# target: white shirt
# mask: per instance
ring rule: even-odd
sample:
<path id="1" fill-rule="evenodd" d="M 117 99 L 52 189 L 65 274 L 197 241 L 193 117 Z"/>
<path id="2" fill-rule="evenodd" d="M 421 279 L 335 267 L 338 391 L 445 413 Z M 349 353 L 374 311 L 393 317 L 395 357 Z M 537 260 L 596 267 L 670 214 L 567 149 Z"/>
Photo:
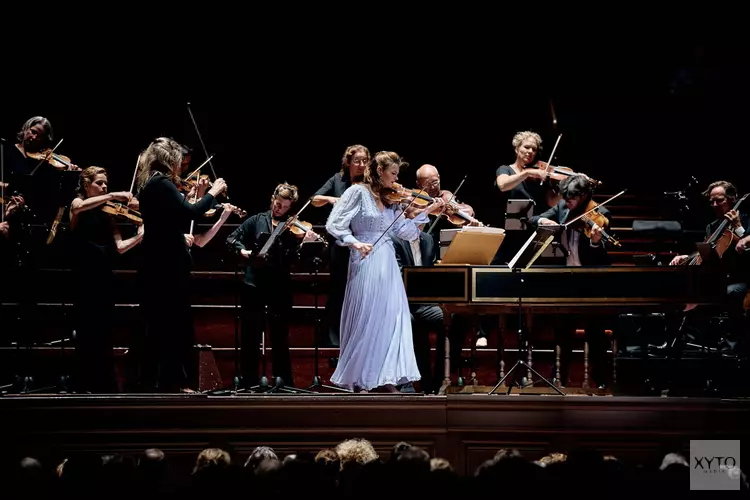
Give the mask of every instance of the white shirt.
<path id="1" fill-rule="evenodd" d="M 562 236 L 562 246 L 567 250 L 568 254 L 566 261 L 566 265 L 570 267 L 581 267 L 582 265 L 580 260 L 579 251 L 580 232 L 575 230 L 564 230 Z M 595 245 L 590 239 L 589 241 L 591 248 L 599 247 L 601 243 Z"/>
<path id="2" fill-rule="evenodd" d="M 415 266 L 422 266 L 422 261 L 420 245 L 420 238 L 409 242 L 411 247 Z"/>

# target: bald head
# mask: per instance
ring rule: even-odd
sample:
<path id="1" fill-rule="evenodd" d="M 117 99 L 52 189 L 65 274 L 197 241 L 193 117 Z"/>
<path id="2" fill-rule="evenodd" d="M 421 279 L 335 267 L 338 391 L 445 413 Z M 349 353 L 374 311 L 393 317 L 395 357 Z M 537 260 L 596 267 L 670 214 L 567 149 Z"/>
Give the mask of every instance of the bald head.
<path id="1" fill-rule="evenodd" d="M 440 192 L 440 177 L 437 168 L 429 164 L 423 164 L 416 172 L 417 181 L 418 187 L 423 188 L 431 196 L 438 196 Z"/>

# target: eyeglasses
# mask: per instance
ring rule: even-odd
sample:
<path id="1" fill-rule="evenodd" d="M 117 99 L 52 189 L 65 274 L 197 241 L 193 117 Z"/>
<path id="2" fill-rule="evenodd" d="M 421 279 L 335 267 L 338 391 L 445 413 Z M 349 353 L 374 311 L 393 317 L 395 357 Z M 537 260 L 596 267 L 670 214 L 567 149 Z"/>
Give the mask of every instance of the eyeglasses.
<path id="1" fill-rule="evenodd" d="M 357 164 L 364 165 L 368 163 L 368 160 L 366 159 L 352 159 L 351 162 L 353 164 Z"/>
<path id="2" fill-rule="evenodd" d="M 709 200 L 710 204 L 719 204 L 723 203 L 726 199 L 725 197 L 720 197 L 722 198 L 717 198 L 711 199 Z"/>

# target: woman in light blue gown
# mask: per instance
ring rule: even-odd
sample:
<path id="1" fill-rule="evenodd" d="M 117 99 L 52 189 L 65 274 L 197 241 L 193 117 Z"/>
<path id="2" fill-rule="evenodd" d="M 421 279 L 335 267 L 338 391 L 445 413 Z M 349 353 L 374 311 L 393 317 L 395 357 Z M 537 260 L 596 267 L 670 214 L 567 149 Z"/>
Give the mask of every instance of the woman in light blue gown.
<path id="1" fill-rule="evenodd" d="M 441 210 L 443 203 L 438 201 L 412 219 L 405 216 L 401 206 L 385 204 L 381 197 L 381 189 L 392 187 L 397 180 L 400 167 L 408 165 L 394 152 L 380 152 L 374 156 L 365 172 L 364 182 L 350 186 L 334 206 L 325 228 L 336 239 L 337 244 L 351 248 L 347 283 L 340 322 L 341 346 L 339 361 L 331 380 L 336 385 L 362 391 L 383 387 L 392 392 L 398 392 L 395 386 L 420 379 L 413 347 L 411 318 L 402 278 L 395 255 L 391 235 L 410 241 L 419 239 L 420 225 L 429 222 L 428 213 Z M 397 220 L 383 237 L 373 245 L 395 219 Z"/>

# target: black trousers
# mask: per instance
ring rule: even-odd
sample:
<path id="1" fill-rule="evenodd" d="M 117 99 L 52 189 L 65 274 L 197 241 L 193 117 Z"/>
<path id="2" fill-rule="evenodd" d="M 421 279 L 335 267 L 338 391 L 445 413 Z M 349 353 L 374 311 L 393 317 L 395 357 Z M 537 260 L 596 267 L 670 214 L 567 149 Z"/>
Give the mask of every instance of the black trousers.
<path id="1" fill-rule="evenodd" d="M 246 284 L 242 285 L 241 337 L 241 367 L 243 383 L 246 387 L 256 385 L 260 377 L 259 366 L 261 343 L 264 331 L 268 328 L 271 346 L 272 377 L 281 377 L 285 386 L 294 386 L 288 340 L 289 334 L 289 321 L 292 310 L 291 284 L 279 276 L 279 281 L 268 283 L 258 287 Z M 273 378 L 268 379 L 273 385 Z M 262 374 L 268 376 L 267 372 Z"/>
<path id="2" fill-rule="evenodd" d="M 158 268 L 150 265 L 139 277 L 143 300 L 140 306 L 147 326 L 143 345 L 140 389 L 145 391 L 168 392 L 177 392 L 181 389 L 190 387 L 196 381 L 195 368 L 198 359 L 194 356 L 194 325 L 191 305 L 190 268 Z"/>

